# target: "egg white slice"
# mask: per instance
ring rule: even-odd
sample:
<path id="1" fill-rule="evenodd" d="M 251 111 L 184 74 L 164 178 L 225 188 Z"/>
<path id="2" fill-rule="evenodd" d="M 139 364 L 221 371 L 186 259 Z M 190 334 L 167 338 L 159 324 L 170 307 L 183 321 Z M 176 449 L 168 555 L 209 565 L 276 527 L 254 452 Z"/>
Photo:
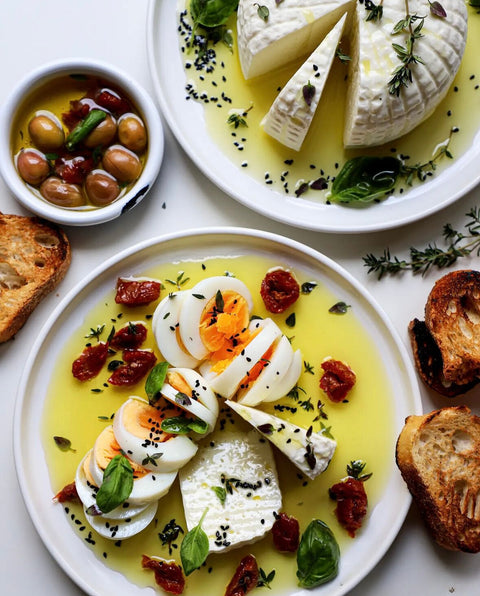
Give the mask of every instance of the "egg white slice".
<path id="1" fill-rule="evenodd" d="M 174 472 L 187 463 L 196 453 L 197 447 L 189 437 L 181 435 L 172 436 L 160 429 L 159 410 L 141 398 L 131 396 L 119 409 L 114 416 L 113 429 L 116 441 L 131 460 L 149 470 L 156 473 L 165 473 Z M 140 418 L 140 414 L 146 417 L 150 425 L 148 429 L 144 427 Z"/>
<path id="2" fill-rule="evenodd" d="M 96 532 L 105 538 L 112 540 L 121 540 L 132 537 L 140 532 L 148 526 L 154 518 L 157 512 L 158 502 L 156 501 L 147 505 L 147 507 L 137 514 L 123 519 L 114 519 L 105 515 L 91 515 L 86 512 L 86 508 L 84 506 L 85 515 L 88 522 Z"/>
<path id="3" fill-rule="evenodd" d="M 87 452 L 77 468 L 75 479 L 75 485 L 79 498 L 87 511 L 91 506 L 96 506 L 96 495 L 98 491 L 98 487 L 90 483 L 85 472 L 85 468 L 89 468 L 90 464 L 90 459 L 94 453 L 92 449 Z M 148 503 L 141 505 L 131 505 L 127 500 L 124 503 L 108 513 L 108 518 L 114 520 L 118 520 L 132 517 L 140 513 L 148 507 Z"/>
<path id="4" fill-rule="evenodd" d="M 167 494 L 177 475 L 177 471 L 165 473 L 156 473 L 150 472 L 144 468 L 145 473 L 140 477 L 134 478 L 132 491 L 128 498 L 129 502 L 134 505 L 141 505 L 155 501 Z M 102 444 L 106 442 L 110 443 L 113 436 L 113 428 L 110 426 L 104 429 L 97 439 L 93 448 L 93 455 L 90 460 L 90 465 L 89 470 L 96 485 L 100 487 L 103 481 L 104 468 L 98 464 L 99 455 L 95 452 L 102 449 Z"/>
<path id="5" fill-rule="evenodd" d="M 182 342 L 179 329 L 179 317 L 182 306 L 187 295 L 192 292 L 188 290 L 185 290 L 171 293 L 163 298 L 155 310 L 152 320 L 152 328 L 156 341 L 157 345 L 165 360 L 172 366 L 194 368 L 198 365 L 199 361 L 186 351 Z"/>
<path id="6" fill-rule="evenodd" d="M 269 398 L 268 401 L 274 401 L 284 396 L 275 389 L 280 385 L 280 381 L 287 372 L 294 358 L 294 352 L 288 339 L 284 334 L 275 343 L 273 352 L 268 362 L 264 367 L 257 378 L 247 388 L 239 390 L 236 398 L 238 402 L 247 405 L 254 406 Z"/>
<path id="7" fill-rule="evenodd" d="M 230 290 L 235 292 L 243 297 L 247 303 L 249 312 L 253 309 L 253 301 L 250 292 L 245 284 L 239 279 L 228 276 L 213 276 L 215 277 L 206 278 L 197 283 L 185 298 L 181 310 L 179 320 L 180 325 L 179 327 L 182 340 L 186 348 L 193 356 L 199 360 L 205 359 L 209 353 L 201 338 L 200 331 L 200 324 L 203 312 L 210 299 L 214 298 L 218 291 L 223 292 Z"/>
<path id="8" fill-rule="evenodd" d="M 195 399 L 183 394 L 178 389 L 167 383 L 165 383 L 159 392 L 169 401 L 185 411 L 208 424 L 208 428 L 207 433 L 212 431 L 215 425 L 217 418 L 209 409 Z"/>
<path id="9" fill-rule="evenodd" d="M 280 329 L 272 319 L 256 319 L 250 322 L 249 328 L 252 333 L 258 330 L 257 334 L 231 362 L 221 373 L 215 374 L 211 369 L 210 364 L 201 367 L 201 371 L 213 390 L 222 396 L 228 398 L 232 397 L 238 389 L 242 380 L 247 376 L 249 372 L 262 357 L 276 339 L 280 337 L 282 333 Z"/>
<path id="10" fill-rule="evenodd" d="M 287 395 L 296 384 L 302 371 L 302 364 L 303 360 L 301 351 L 299 349 L 294 352 L 291 363 L 288 369 L 275 386 L 273 391 L 265 395 L 263 402 L 270 402 L 275 401 Z"/>
<path id="11" fill-rule="evenodd" d="M 176 373 L 180 374 L 190 387 L 194 397 L 212 413 L 216 418 L 219 412 L 218 399 L 205 378 L 198 372 L 189 368 L 171 368 L 168 373 Z"/>

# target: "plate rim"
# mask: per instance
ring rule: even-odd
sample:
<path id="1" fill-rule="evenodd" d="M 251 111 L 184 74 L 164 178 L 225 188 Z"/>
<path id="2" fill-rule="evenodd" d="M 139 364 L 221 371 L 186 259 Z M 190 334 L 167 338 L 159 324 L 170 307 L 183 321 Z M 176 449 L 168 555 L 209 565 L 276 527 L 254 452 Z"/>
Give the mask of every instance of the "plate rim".
<path id="1" fill-rule="evenodd" d="M 228 176 L 223 178 L 206 165 L 184 133 L 168 105 L 166 85 L 162 85 L 156 58 L 155 17 L 167 0 L 148 0 L 147 17 L 147 60 L 155 95 L 166 124 L 183 150 L 199 170 L 219 189 L 244 206 L 272 220 L 296 227 L 326 233 L 342 233 L 346 234 L 367 233 L 390 230 L 424 219 L 444 209 L 458 200 L 480 184 L 480 170 L 474 165 L 480 156 L 480 128 L 473 139 L 471 147 L 436 177 L 411 191 L 409 200 L 413 203 L 428 196 L 432 202 L 419 211 L 410 208 L 401 208 L 405 203 L 400 200 L 394 204 L 383 202 L 362 208 L 331 205 L 326 209 L 317 213 L 318 217 L 311 218 L 312 210 L 318 210 L 323 204 L 298 198 L 293 209 L 302 209 L 302 200 L 305 212 L 300 218 L 287 217 L 282 213 L 277 213 L 270 202 L 264 206 L 262 200 L 256 201 L 250 198 L 250 193 L 242 193 L 229 185 Z M 225 156 L 212 141 L 212 145 L 217 151 L 216 158 L 223 160 L 222 165 L 236 172 L 245 184 L 253 187 L 257 197 L 264 195 L 268 201 L 269 194 L 286 203 L 294 198 L 283 195 L 263 186 L 257 181 L 243 172 Z M 355 211 L 361 223 L 346 223 L 341 214 Z M 395 212 L 400 211 L 401 216 L 387 217 L 375 213 L 383 207 Z M 325 221 L 325 216 L 335 208 L 340 216 L 336 219 L 341 221 Z M 445 177 L 454 188 L 445 191 Z M 173 0 L 177 11 L 178 0 Z M 445 176 L 445 172 L 451 172 L 453 167 L 453 173 Z M 205 131 L 205 136 L 209 141 L 209 135 Z M 376 218 L 368 216 L 374 213 Z M 461 180 L 461 187 L 457 184 Z"/>
<path id="2" fill-rule="evenodd" d="M 379 319 L 399 356 L 411 391 L 412 410 L 410 414 L 421 414 L 422 404 L 418 381 L 406 347 L 386 313 L 369 292 L 356 278 L 340 265 L 326 255 L 304 244 L 276 233 L 241 227 L 216 226 L 208 228 L 194 228 L 161 235 L 144 240 L 129 247 L 114 255 L 96 267 L 84 278 L 74 285 L 52 312 L 43 325 L 27 357 L 17 390 L 13 424 L 13 448 L 16 474 L 22 497 L 31 520 L 44 545 L 55 561 L 72 580 L 83 590 L 93 596 L 103 596 L 96 591 L 75 568 L 70 565 L 48 535 L 33 502 L 28 484 L 23 462 L 24 447 L 21 438 L 21 428 L 24 423 L 24 405 L 28 397 L 28 381 L 34 370 L 36 358 L 44 342 L 48 339 L 56 321 L 79 295 L 103 273 L 147 249 L 170 242 L 198 237 L 223 236 L 239 238 L 246 237 L 251 241 L 259 240 L 263 242 L 280 244 L 284 248 L 290 248 L 326 267 L 336 274 L 355 291 L 359 293 L 362 299 Z M 411 503 L 411 496 L 404 486 L 403 500 L 394 522 L 382 537 L 382 544 L 361 571 L 348 581 L 344 582 L 333 595 L 340 596 L 352 589 L 362 581 L 380 561 L 390 548 L 404 522 Z M 300 590 L 289 596 L 306 596 L 317 592 L 310 590 Z M 116 573 L 113 569 L 107 568 L 109 572 Z M 135 585 L 140 590 L 145 589 Z"/>

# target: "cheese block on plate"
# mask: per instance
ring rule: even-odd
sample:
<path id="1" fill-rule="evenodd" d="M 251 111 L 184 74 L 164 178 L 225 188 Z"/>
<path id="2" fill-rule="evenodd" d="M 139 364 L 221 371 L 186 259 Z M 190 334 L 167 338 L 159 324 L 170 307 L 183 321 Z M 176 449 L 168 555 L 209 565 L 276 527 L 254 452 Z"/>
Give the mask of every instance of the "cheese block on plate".
<path id="1" fill-rule="evenodd" d="M 284 454 L 291 462 L 312 480 L 327 468 L 332 458 L 336 448 L 336 441 L 326 436 L 321 432 L 313 432 L 260 410 L 227 400 L 226 403 L 245 420 L 253 426 Z"/>
<path id="2" fill-rule="evenodd" d="M 336 54 L 336 50 L 341 39 L 346 20 L 346 13 L 320 44 L 286 84 L 277 97 L 261 123 L 266 132 L 281 143 L 297 151 L 300 149 L 310 126 L 324 88 L 328 75 Z"/>
<path id="3" fill-rule="evenodd" d="M 186 522 L 189 531 L 197 525 L 206 509 L 209 508 L 202 522 L 202 528 L 209 537 L 209 552 L 226 551 L 259 540 L 271 529 L 275 520 L 274 514 L 280 510 L 282 502 L 274 459 L 270 445 L 255 430 L 248 433 L 233 431 L 217 431 L 204 443 L 193 460 L 181 470 L 179 477 Z"/>
<path id="4" fill-rule="evenodd" d="M 402 64 L 392 44 L 406 47 L 408 35 L 403 32 L 391 35 L 395 25 L 406 17 L 406 0 L 390 0 L 383 4 L 383 15 L 381 19 L 367 21 L 368 13 L 364 3 L 357 3 L 354 18 L 350 52 L 351 58 L 344 135 L 344 146 L 349 147 L 372 146 L 388 142 L 409 132 L 432 113 L 448 91 L 459 67 L 465 49 L 467 30 L 467 18 L 466 3 L 462 0 L 442 0 L 441 4 L 447 13 L 444 18 L 431 14 L 429 0 L 412 0 L 408 3 L 410 15 L 425 17 L 420 37 L 413 42 L 413 53 L 424 62 L 411 65 L 412 81 L 399 87 L 398 93 L 389 93 L 389 84 L 395 70 Z M 421 21 L 415 20 L 411 27 L 416 28 Z"/>
<path id="5" fill-rule="evenodd" d="M 261 4 L 248 0 L 239 0 L 237 20 L 238 45 L 241 68 L 246 80 L 266 73 L 312 52 L 352 4 L 352 0 L 284 0 L 278 4 L 275 0 L 262 0 Z M 259 6 L 268 8 L 268 17 L 265 19 L 259 16 Z"/>

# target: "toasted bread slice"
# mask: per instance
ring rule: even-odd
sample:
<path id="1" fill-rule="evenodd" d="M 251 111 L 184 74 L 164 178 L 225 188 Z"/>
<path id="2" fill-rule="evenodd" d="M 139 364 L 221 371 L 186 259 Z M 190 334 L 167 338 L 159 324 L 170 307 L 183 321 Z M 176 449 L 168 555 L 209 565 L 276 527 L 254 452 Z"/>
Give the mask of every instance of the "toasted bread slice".
<path id="1" fill-rule="evenodd" d="M 478 384 L 480 379 L 476 379 L 468 383 L 463 384 L 459 384 L 446 380 L 443 373 L 443 362 L 441 353 L 425 323 L 426 322 L 415 319 L 410 322 L 408 329 L 411 344 L 416 367 L 421 378 L 426 385 L 435 391 L 447 397 L 453 397 L 464 394 Z"/>
<path id="2" fill-rule="evenodd" d="M 70 244 L 66 235 L 59 227 L 36 218 L 14 215 L 5 215 L 0 212 L 0 344 L 13 337 L 24 324 L 31 313 L 43 297 L 55 288 L 65 275 L 71 260 Z"/>
<path id="3" fill-rule="evenodd" d="M 422 416 L 409 416 L 397 441 L 396 454 L 397 464 L 412 496 L 423 518 L 437 543 L 450 550 L 458 550 L 475 553 L 480 551 L 480 417 L 473 415 L 468 407 L 464 406 L 442 408 Z"/>
<path id="4" fill-rule="evenodd" d="M 443 375 L 446 381 L 461 384 L 469 383 L 479 377 L 480 373 L 480 272 L 471 270 L 460 270 L 449 273 L 437 281 L 429 295 L 425 308 L 425 323 L 441 353 L 443 364 Z"/>

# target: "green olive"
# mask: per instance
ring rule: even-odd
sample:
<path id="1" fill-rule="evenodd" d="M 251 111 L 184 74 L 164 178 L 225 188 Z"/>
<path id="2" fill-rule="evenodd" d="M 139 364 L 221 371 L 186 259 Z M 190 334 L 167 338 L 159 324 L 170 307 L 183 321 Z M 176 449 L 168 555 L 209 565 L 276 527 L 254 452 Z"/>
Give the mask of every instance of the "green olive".
<path id="1" fill-rule="evenodd" d="M 78 207 L 84 205 L 85 201 L 80 188 L 78 185 L 63 182 L 60 178 L 51 176 L 42 183 L 40 190 L 43 197 L 48 201 L 56 205 L 63 207 Z"/>
<path id="2" fill-rule="evenodd" d="M 28 149 L 22 149 L 16 159 L 16 163 L 18 171 L 23 180 L 28 183 L 35 186 L 43 182 L 50 172 L 49 164 L 43 153 L 35 149 L 30 148 Z"/>
<path id="3" fill-rule="evenodd" d="M 139 176 L 142 169 L 142 165 L 137 155 L 122 145 L 113 145 L 105 151 L 103 158 L 103 163 L 104 169 L 115 177 L 119 181 L 129 183 L 135 181 Z"/>
<path id="4" fill-rule="evenodd" d="M 120 188 L 115 178 L 110 174 L 103 170 L 92 170 L 87 176 L 85 180 L 85 191 L 91 203 L 97 206 L 104 206 L 109 204 L 117 198 L 120 192 Z"/>
<path id="5" fill-rule="evenodd" d="M 105 119 L 97 125 L 87 137 L 83 141 L 85 146 L 89 148 L 93 148 L 101 145 L 106 146 L 111 143 L 114 138 L 117 131 L 117 125 L 115 120 L 111 115 L 107 115 Z"/>
<path id="6" fill-rule="evenodd" d="M 65 140 L 65 134 L 61 124 L 57 117 L 53 113 L 40 109 L 30 121 L 28 125 L 28 130 L 31 138 L 36 147 L 46 151 L 51 151 L 60 148 L 63 144 Z"/>
<path id="7" fill-rule="evenodd" d="M 147 135 L 145 126 L 142 120 L 136 115 L 132 113 L 128 113 L 121 116 L 118 123 L 118 135 L 120 143 L 129 149 L 137 153 L 140 153 L 145 150 L 147 142 Z"/>

